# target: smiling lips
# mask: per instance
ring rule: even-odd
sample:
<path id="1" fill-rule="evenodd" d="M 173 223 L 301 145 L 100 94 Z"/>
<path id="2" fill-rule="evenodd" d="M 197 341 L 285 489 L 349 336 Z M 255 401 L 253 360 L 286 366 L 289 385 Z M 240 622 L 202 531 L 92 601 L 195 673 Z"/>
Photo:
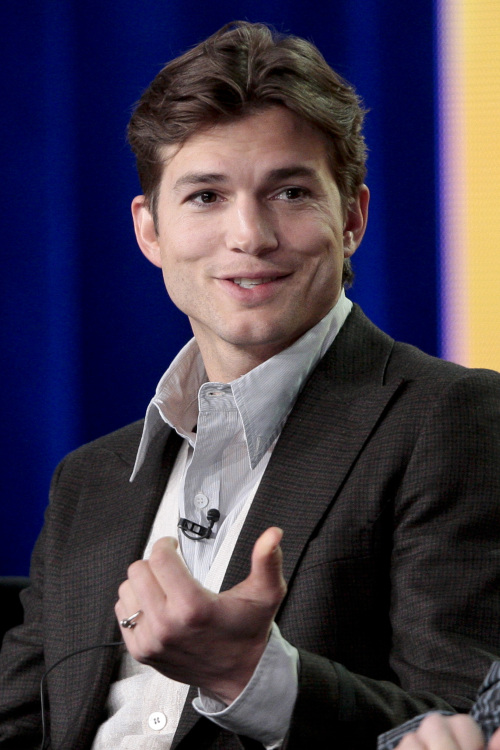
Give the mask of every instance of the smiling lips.
<path id="1" fill-rule="evenodd" d="M 243 288 L 249 289 L 259 285 L 275 281 L 277 277 L 267 277 L 263 278 L 236 278 L 232 279 L 234 283 L 238 285 Z"/>

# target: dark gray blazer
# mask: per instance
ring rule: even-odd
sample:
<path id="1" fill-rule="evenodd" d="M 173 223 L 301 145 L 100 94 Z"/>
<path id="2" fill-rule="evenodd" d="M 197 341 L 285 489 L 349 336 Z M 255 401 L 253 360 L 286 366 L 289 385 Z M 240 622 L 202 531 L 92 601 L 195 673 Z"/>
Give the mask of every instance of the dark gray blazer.
<path id="1" fill-rule="evenodd" d="M 329 351 L 314 371 L 288 419 L 259 488 L 227 571 L 223 588 L 229 588 L 247 575 L 252 544 L 269 524 L 283 527 L 284 572 L 290 588 L 276 619 L 284 636 L 300 649 L 300 683 L 287 748 L 374 748 L 377 734 L 431 707 L 468 710 L 489 664 L 500 654 L 500 376 L 488 371 L 474 371 L 436 360 L 409 346 L 395 342 L 373 326 L 356 306 Z M 33 556 L 32 585 L 25 593 L 26 623 L 6 636 L 0 662 L 0 748 L 36 749 L 40 742 L 39 682 L 42 671 L 70 651 L 120 638 L 112 607 L 129 564 L 141 555 L 180 442 L 168 428 L 158 436 L 135 482 L 128 483 L 143 425 L 138 422 L 79 449 L 65 459 L 55 472 L 45 526 Z M 73 657 L 49 674 L 48 692 L 53 750 L 85 750 L 91 746 L 117 662 L 118 649 L 106 648 Z M 256 743 L 233 735 L 198 717 L 188 704 L 181 719 L 174 746 L 183 749 L 261 747 Z"/>

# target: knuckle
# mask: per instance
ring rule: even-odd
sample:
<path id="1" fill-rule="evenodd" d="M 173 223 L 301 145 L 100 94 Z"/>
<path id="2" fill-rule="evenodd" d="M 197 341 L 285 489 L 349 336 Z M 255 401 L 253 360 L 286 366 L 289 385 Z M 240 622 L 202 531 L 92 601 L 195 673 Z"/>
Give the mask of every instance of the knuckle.
<path id="1" fill-rule="evenodd" d="M 197 603 L 190 601 L 186 601 L 179 610 L 179 616 L 185 626 L 190 629 L 198 629 L 203 627 L 208 621 L 208 615 L 205 607 L 201 606 L 201 608 Z"/>
<path id="2" fill-rule="evenodd" d="M 263 604 L 273 610 L 277 609 L 280 605 L 286 595 L 287 591 L 287 586 L 284 580 L 281 580 L 278 584 L 271 589 L 266 592 L 262 600 Z"/>
<path id="3" fill-rule="evenodd" d="M 157 571 L 163 567 L 165 559 L 164 551 L 163 547 L 156 547 L 156 544 L 152 550 L 148 562 L 150 567 L 152 571 Z"/>
<path id="4" fill-rule="evenodd" d="M 447 719 L 449 717 L 444 717 L 438 713 L 434 712 L 426 716 L 421 723 L 420 727 L 425 729 L 430 728 L 436 728 L 442 726 L 445 722 L 445 718 Z"/>
<path id="5" fill-rule="evenodd" d="M 166 537 L 162 537 L 155 542 L 152 548 L 149 560 L 151 565 L 151 563 L 154 565 L 164 562 L 165 557 L 172 548 L 173 539 Z"/>
<path id="6" fill-rule="evenodd" d="M 127 573 L 127 578 L 132 579 L 137 576 L 137 575 L 140 571 L 142 567 L 142 562 L 144 561 L 135 561 L 130 565 L 128 566 Z"/>
<path id="7" fill-rule="evenodd" d="M 279 602 L 286 596 L 288 589 L 287 585 L 284 579 L 280 580 L 280 584 L 278 592 L 278 596 Z"/>
<path id="8" fill-rule="evenodd" d="M 211 601 L 193 596 L 186 596 L 185 598 L 176 602 L 175 619 L 172 623 L 181 631 L 197 631 L 209 627 L 213 621 L 213 609 Z"/>
<path id="9" fill-rule="evenodd" d="M 128 587 L 129 586 L 128 581 L 123 581 L 120 585 L 118 589 L 118 595 L 119 599 L 123 599 L 126 594 Z"/>

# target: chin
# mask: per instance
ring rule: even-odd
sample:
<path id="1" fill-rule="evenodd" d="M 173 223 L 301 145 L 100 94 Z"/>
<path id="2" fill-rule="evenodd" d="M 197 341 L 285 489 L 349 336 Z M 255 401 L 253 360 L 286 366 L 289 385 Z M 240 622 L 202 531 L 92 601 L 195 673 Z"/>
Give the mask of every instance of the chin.
<path id="1" fill-rule="evenodd" d="M 257 350 L 268 347 L 271 350 L 275 349 L 275 353 L 284 349 L 293 343 L 296 339 L 300 337 L 301 333 L 295 332 L 277 331 L 275 326 L 270 326 L 268 331 L 261 328 L 257 331 L 255 328 L 239 332 L 225 337 L 226 342 L 243 349 L 253 348 Z"/>

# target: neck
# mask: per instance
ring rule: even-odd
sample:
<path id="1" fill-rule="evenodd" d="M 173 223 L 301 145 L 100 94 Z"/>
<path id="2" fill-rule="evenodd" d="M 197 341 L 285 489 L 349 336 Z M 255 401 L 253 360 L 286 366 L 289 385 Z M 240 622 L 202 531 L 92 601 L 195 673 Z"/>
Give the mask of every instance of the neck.
<path id="1" fill-rule="evenodd" d="M 244 375 L 282 350 L 283 346 L 274 349 L 268 346 L 255 348 L 242 349 L 229 344 L 217 346 L 215 350 L 204 342 L 197 340 L 209 381 L 214 382 L 229 383 Z"/>

